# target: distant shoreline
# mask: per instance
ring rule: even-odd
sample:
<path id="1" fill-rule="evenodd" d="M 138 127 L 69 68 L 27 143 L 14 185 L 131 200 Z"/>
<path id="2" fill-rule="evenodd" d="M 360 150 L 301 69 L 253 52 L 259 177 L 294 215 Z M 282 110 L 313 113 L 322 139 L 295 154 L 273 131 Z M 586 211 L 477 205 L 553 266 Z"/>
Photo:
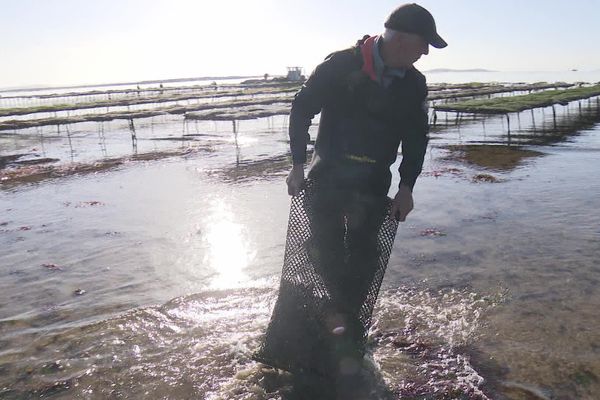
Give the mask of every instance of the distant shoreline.
<path id="1" fill-rule="evenodd" d="M 122 86 L 135 85 L 141 85 L 182 82 L 191 81 L 209 81 L 233 79 L 246 79 L 263 78 L 263 75 L 235 75 L 231 76 L 211 76 L 203 77 L 181 78 L 159 79 L 127 82 L 107 83 L 92 84 L 64 85 L 57 86 L 51 85 L 36 84 L 28 86 L 0 87 L 0 93 L 51 90 L 72 89 L 96 87 Z M 463 69 L 441 68 L 436 68 L 422 71 L 424 73 L 430 74 L 445 73 L 455 73 L 459 74 L 466 73 L 504 73 L 513 74 L 518 73 L 522 74 L 539 73 L 562 73 L 566 72 L 593 73 L 600 73 L 600 69 L 588 70 L 577 69 L 553 71 L 510 71 L 492 70 L 481 68 Z"/>
<path id="2" fill-rule="evenodd" d="M 440 68 L 436 68 L 438 69 L 433 69 L 424 71 L 422 72 L 429 73 L 438 73 L 455 72 L 459 73 L 466 72 L 464 73 L 483 72 L 499 72 L 501 71 L 482 69 L 454 69 Z"/>
<path id="3" fill-rule="evenodd" d="M 167 83 L 197 81 L 209 81 L 229 79 L 246 79 L 263 77 L 260 75 L 252 75 L 250 76 L 214 76 L 204 77 L 182 78 L 160 79 L 128 82 L 112 83 L 90 84 L 55 86 L 51 86 L 36 85 L 29 87 L 0 88 L 0 93 L 5 92 L 13 92 L 34 91 L 54 89 L 71 89 L 95 87 L 120 86 L 156 84 Z"/>

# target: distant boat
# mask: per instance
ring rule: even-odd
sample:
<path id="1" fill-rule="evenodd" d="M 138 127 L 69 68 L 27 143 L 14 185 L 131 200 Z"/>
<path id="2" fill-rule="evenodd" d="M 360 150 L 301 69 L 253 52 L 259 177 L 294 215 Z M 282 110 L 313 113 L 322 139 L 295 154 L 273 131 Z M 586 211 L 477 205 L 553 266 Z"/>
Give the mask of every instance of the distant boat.
<path id="1" fill-rule="evenodd" d="M 574 68 L 572 69 L 571 70 L 571 71 L 576 72 L 579 70 Z"/>

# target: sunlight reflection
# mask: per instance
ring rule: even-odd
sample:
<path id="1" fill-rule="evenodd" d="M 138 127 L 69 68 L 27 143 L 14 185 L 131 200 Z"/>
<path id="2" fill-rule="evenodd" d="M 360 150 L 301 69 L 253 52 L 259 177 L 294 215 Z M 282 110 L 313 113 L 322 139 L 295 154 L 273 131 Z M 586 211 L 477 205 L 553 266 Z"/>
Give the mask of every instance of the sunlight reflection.
<path id="1" fill-rule="evenodd" d="M 214 288 L 226 288 L 239 287 L 247 280 L 247 276 L 244 270 L 255 256 L 254 252 L 250 248 L 248 239 L 244 236 L 243 227 L 241 224 L 234 222 L 234 215 L 229 206 L 220 199 L 212 202 L 210 206 L 210 216 L 204 237 L 207 245 L 207 252 L 205 258 L 205 263 L 211 266 L 217 274 L 212 281 L 210 286 Z"/>

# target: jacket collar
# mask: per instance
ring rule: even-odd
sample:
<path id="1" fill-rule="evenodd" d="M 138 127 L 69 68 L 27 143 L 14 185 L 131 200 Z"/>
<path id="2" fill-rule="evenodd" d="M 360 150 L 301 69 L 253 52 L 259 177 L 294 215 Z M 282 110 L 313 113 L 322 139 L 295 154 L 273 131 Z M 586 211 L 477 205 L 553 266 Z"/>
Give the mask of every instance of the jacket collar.
<path id="1" fill-rule="evenodd" d="M 373 49 L 376 43 L 376 36 L 371 36 L 364 41 L 360 47 L 361 53 L 363 57 L 363 64 L 362 71 L 370 77 L 374 81 L 378 81 L 377 75 L 375 69 L 373 57 Z"/>
<path id="2" fill-rule="evenodd" d="M 381 40 L 381 35 L 377 36 L 371 36 L 364 40 L 360 47 L 361 53 L 363 57 L 363 64 L 362 71 L 369 76 L 371 80 L 382 84 L 387 87 L 388 85 L 394 77 L 403 78 L 408 70 L 400 68 L 394 68 L 386 67 L 380 54 L 379 48 L 379 44 Z"/>

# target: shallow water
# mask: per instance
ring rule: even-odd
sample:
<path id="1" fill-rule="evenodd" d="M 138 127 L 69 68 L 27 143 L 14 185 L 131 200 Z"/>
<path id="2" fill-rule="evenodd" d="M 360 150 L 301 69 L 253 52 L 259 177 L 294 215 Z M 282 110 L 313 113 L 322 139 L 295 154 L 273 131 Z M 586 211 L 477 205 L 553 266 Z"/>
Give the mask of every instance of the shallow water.
<path id="1" fill-rule="evenodd" d="M 181 118 L 147 119 L 137 126 L 137 152 L 201 146 L 204 151 L 159 160 L 130 162 L 104 172 L 2 187 L 0 199 L 0 398 L 159 398 L 258 399 L 294 398 L 290 377 L 264 369 L 249 359 L 265 327 L 274 301 L 283 253 L 289 199 L 285 192 L 286 118 L 274 118 L 241 122 L 235 135 L 230 122 L 183 124 Z M 600 396 L 599 280 L 600 214 L 596 211 L 600 180 L 594 173 L 600 159 L 599 110 L 593 103 L 580 115 L 576 106 L 558 108 L 558 136 L 549 110 L 521 113 L 519 124 L 511 120 L 511 143 L 525 143 L 528 157 L 513 153 L 510 162 L 491 163 L 489 144 L 508 144 L 506 120 L 500 117 L 465 121 L 458 125 L 439 117 L 423 173 L 415 190 L 416 209 L 398 232 L 370 339 L 372 398 L 389 398 L 592 399 Z M 99 124 L 79 124 L 45 141 L 33 130 L 17 139 L 6 135 L 0 139 L 0 154 L 32 153 L 60 159 L 58 165 L 133 154 L 128 124 L 103 124 L 104 143 L 98 137 Z M 487 183 L 477 179 L 482 173 L 493 177 L 497 183 Z M 158 138 L 182 138 L 183 133 L 195 135 L 188 140 L 151 140 Z M 469 152 L 456 150 L 456 145 L 476 147 Z"/>

